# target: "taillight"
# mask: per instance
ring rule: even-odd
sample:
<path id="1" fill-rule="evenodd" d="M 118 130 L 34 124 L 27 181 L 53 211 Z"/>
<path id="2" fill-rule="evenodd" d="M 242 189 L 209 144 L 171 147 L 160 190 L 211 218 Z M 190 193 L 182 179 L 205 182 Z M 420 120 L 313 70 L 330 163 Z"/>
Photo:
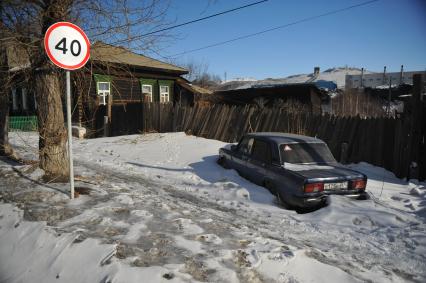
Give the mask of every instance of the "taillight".
<path id="1" fill-rule="evenodd" d="M 304 188 L 304 192 L 307 193 L 311 193 L 320 192 L 324 191 L 324 184 L 322 183 L 311 183 L 309 184 L 305 184 Z"/>
<path id="2" fill-rule="evenodd" d="M 358 179 L 360 180 L 353 180 L 352 183 L 352 189 L 355 189 L 362 190 L 366 188 L 366 185 L 367 181 L 363 179 Z"/>

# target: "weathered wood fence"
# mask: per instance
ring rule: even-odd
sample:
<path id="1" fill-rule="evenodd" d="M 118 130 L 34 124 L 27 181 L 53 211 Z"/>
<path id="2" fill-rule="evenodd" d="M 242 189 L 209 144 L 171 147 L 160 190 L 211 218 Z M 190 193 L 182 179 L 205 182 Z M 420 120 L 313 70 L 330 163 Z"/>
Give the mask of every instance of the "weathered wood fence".
<path id="1" fill-rule="evenodd" d="M 153 103 L 137 103 L 124 106 L 112 106 L 112 119 L 109 130 L 110 136 L 152 132 L 175 132 L 182 131 L 196 136 L 219 140 L 226 142 L 237 142 L 246 132 L 283 132 L 314 136 L 326 141 L 336 159 L 345 162 L 367 162 L 374 165 L 381 166 L 395 173 L 395 175 L 401 178 L 409 176 L 410 165 L 414 160 L 419 165 L 417 169 L 421 180 L 426 178 L 425 158 L 421 158 L 425 150 L 424 142 L 425 130 L 420 134 L 424 143 L 416 145 L 410 145 L 410 119 L 378 118 L 362 119 L 358 117 L 339 117 L 327 115 L 314 115 L 307 113 L 290 113 L 282 109 L 268 108 L 261 109 L 253 106 L 242 107 L 222 105 L 215 105 L 211 107 L 181 107 L 177 105 Z M 97 120 L 103 121 L 103 111 L 99 111 Z M 412 146 L 418 146 L 416 150 L 412 151 Z M 417 157 L 412 155 L 417 153 Z"/>

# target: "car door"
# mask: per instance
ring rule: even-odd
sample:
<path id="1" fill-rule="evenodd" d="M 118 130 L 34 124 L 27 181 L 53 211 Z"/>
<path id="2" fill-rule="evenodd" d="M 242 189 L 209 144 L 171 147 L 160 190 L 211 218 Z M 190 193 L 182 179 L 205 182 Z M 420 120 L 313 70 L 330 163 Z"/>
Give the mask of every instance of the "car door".
<path id="1" fill-rule="evenodd" d="M 261 139 L 255 139 L 254 142 L 250 157 L 247 163 L 247 167 L 249 168 L 249 179 L 257 184 L 262 185 L 268 172 L 267 171 L 271 163 L 271 146 L 269 142 Z"/>
<path id="2" fill-rule="evenodd" d="M 249 171 L 247 167 L 247 162 L 253 145 L 254 139 L 253 137 L 243 137 L 243 138 L 238 145 L 238 147 L 235 153 L 232 158 L 232 161 L 235 169 L 243 176 L 247 176 L 249 173 Z"/>

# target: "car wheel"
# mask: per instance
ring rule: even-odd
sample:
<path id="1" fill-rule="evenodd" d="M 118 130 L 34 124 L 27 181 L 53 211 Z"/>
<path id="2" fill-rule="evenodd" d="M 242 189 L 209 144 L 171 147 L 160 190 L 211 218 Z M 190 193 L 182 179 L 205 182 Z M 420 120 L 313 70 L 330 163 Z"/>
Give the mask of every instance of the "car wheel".
<path id="1" fill-rule="evenodd" d="M 221 155 L 217 161 L 217 163 L 221 166 L 226 169 L 229 169 L 229 167 L 226 162 L 226 158 L 225 158 L 222 156 Z"/>
<path id="2" fill-rule="evenodd" d="M 273 194 L 273 195 L 277 195 L 276 194 L 274 187 L 272 183 L 268 181 L 264 181 L 263 184 L 263 186 L 269 190 L 269 192 Z"/>
<path id="3" fill-rule="evenodd" d="M 357 199 L 358 200 L 368 200 L 370 197 L 368 193 L 365 192 L 361 194 L 360 195 Z"/>
<path id="4" fill-rule="evenodd" d="M 286 209 L 292 209 L 293 207 L 287 203 L 280 193 L 277 191 L 275 194 L 276 197 L 279 204 Z"/>

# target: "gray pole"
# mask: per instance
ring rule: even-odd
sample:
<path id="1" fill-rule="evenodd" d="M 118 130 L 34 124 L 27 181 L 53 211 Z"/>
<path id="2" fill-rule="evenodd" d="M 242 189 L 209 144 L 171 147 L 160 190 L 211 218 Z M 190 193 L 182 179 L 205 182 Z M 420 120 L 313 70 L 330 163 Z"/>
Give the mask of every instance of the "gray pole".
<path id="1" fill-rule="evenodd" d="M 71 97 L 70 76 L 70 71 L 66 71 L 66 80 L 67 102 L 67 119 L 68 139 L 69 161 L 69 171 L 70 185 L 70 189 L 71 199 L 75 198 L 74 197 L 74 181 L 73 162 L 72 141 L 72 136 L 71 115 Z"/>
<path id="2" fill-rule="evenodd" d="M 392 77 L 389 77 L 389 87 L 388 102 L 388 117 L 392 116 L 391 115 L 391 97 L 392 89 L 391 91 L 392 81 Z"/>
<path id="3" fill-rule="evenodd" d="M 386 66 L 384 66 L 383 77 L 382 81 L 382 85 L 385 85 L 386 79 Z"/>

